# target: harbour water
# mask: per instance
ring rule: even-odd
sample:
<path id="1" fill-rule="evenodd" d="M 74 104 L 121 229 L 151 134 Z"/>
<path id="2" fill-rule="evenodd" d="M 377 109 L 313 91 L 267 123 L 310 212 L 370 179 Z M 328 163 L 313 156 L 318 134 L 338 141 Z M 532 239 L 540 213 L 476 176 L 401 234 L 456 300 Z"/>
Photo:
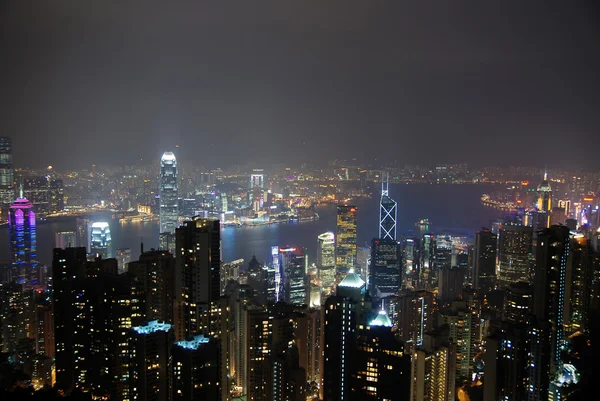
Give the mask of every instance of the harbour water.
<path id="1" fill-rule="evenodd" d="M 482 193 L 489 192 L 493 187 L 484 184 L 472 185 L 434 185 L 420 184 L 402 185 L 390 185 L 390 194 L 398 203 L 398 235 L 415 229 L 414 223 L 421 218 L 428 218 L 432 224 L 431 231 L 471 236 L 478 230 L 489 225 L 490 221 L 499 217 L 502 213 L 481 204 L 480 198 Z M 291 224 L 277 224 L 252 227 L 227 227 L 222 230 L 222 259 L 228 261 L 244 258 L 247 262 L 254 254 L 261 261 L 265 261 L 269 255 L 271 245 L 285 246 L 289 245 L 307 247 L 310 263 L 315 262 L 317 235 L 327 231 L 335 231 L 336 219 L 336 205 L 330 205 L 316 208 L 321 219 Z M 112 235 L 113 252 L 118 248 L 131 248 L 133 260 L 137 260 L 140 252 L 140 244 L 143 239 L 145 250 L 158 247 L 158 236 L 159 230 L 157 222 L 135 222 L 121 223 L 108 213 L 103 216 L 95 215 L 94 220 L 104 220 L 109 222 Z M 357 199 L 355 204 L 358 208 L 358 245 L 364 245 L 377 235 L 379 212 L 379 194 L 374 193 L 372 198 Z M 54 234 L 58 231 L 73 231 L 76 223 L 72 221 L 52 222 L 38 225 L 37 236 L 38 259 L 41 263 L 50 264 L 54 245 Z M 10 259 L 7 227 L 0 229 L 0 258 L 5 261 Z"/>

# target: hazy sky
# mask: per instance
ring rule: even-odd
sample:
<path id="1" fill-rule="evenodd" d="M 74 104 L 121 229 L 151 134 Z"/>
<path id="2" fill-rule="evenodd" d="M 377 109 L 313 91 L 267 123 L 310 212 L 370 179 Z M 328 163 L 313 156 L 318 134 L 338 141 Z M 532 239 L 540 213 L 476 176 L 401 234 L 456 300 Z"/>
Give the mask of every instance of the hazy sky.
<path id="1" fill-rule="evenodd" d="M 426 1 L 376 0 L 346 1 L 152 1 L 148 0 L 60 1 L 9 0 L 0 2 L 0 134 L 13 137 L 17 166 L 79 167 L 95 163 L 129 163 L 141 158 L 158 160 L 161 153 L 179 144 L 178 157 L 217 167 L 236 162 L 282 162 L 323 161 L 337 157 L 423 162 L 467 162 L 483 164 L 566 165 L 573 163 L 600 168 L 600 15 L 594 1 Z"/>

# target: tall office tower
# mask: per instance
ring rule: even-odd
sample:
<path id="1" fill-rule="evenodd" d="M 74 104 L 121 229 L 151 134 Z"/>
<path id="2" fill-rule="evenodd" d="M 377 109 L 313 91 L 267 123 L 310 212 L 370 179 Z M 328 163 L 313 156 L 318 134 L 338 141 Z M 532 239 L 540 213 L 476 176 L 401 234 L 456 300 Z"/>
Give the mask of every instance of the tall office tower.
<path id="1" fill-rule="evenodd" d="M 144 325 L 131 327 L 128 355 L 130 360 L 130 371 L 123 400 L 134 400 L 145 401 L 149 400 L 164 401 L 172 400 L 172 391 L 173 377 L 181 370 L 173 370 L 171 348 L 174 339 L 172 325 L 156 321 L 151 321 Z"/>
<path id="2" fill-rule="evenodd" d="M 85 273 L 86 249 L 79 246 L 79 248 L 54 249 L 52 268 L 55 347 L 56 380 L 58 388 L 64 389 L 68 393 L 73 390 L 75 381 L 75 372 L 73 368 L 74 351 L 74 338 L 75 324 L 74 320 L 77 313 L 73 304 L 73 297 L 76 287 L 75 282 L 84 278 Z"/>
<path id="3" fill-rule="evenodd" d="M 530 268 L 533 234 L 532 227 L 521 226 L 502 224 L 499 234 L 499 283 L 501 287 L 505 287 L 510 284 L 522 281 L 526 282 L 530 282 Z"/>
<path id="4" fill-rule="evenodd" d="M 17 281 L 22 284 L 26 284 L 36 269 L 38 264 L 37 260 L 36 245 L 37 241 L 36 236 L 36 214 L 31 203 L 23 197 L 22 192 L 20 197 L 16 199 L 9 209 L 9 214 L 8 218 L 11 261 L 11 267 L 12 279 Z"/>
<path id="5" fill-rule="evenodd" d="M 49 200 L 49 212 L 52 213 L 62 212 L 64 209 L 64 188 L 62 179 L 50 179 L 48 182 L 49 192 L 48 196 Z"/>
<path id="6" fill-rule="evenodd" d="M 129 263 L 128 273 L 137 279 L 139 288 L 143 291 L 144 297 L 144 314 L 148 320 L 156 320 L 169 323 L 173 323 L 175 314 L 174 308 L 176 295 L 175 284 L 175 257 L 166 250 L 152 250 L 141 254 L 139 260 Z"/>
<path id="7" fill-rule="evenodd" d="M 94 222 L 91 226 L 90 252 L 94 255 L 102 257 L 104 259 L 112 258 L 112 241 L 110 229 L 108 222 Z"/>
<path id="8" fill-rule="evenodd" d="M 10 137 L 0 137 L 0 207 L 4 213 L 11 204 L 12 204 L 15 197 L 14 179 L 14 175 L 12 155 L 12 141 Z"/>
<path id="9" fill-rule="evenodd" d="M 478 310 L 471 307 L 465 302 L 453 302 L 451 309 L 441 313 L 440 318 L 440 323 L 448 325 L 450 341 L 454 343 L 456 347 L 456 373 L 458 377 L 470 378 L 474 368 L 473 361 L 476 354 L 476 334 L 479 317 Z"/>
<path id="10" fill-rule="evenodd" d="M 336 265 L 335 264 L 335 236 L 333 232 L 325 232 L 327 233 L 320 234 L 317 239 L 317 260 L 318 276 L 321 283 L 321 287 L 323 296 L 323 300 L 332 293 L 335 282 Z"/>
<path id="11" fill-rule="evenodd" d="M 263 267 L 254 255 L 248 265 L 247 273 L 248 279 L 248 285 L 254 290 L 257 299 L 260 304 L 265 304 L 267 299 L 268 286 L 267 285 L 267 268 Z"/>
<path id="12" fill-rule="evenodd" d="M 284 296 L 283 298 L 284 302 L 295 305 L 303 305 L 308 303 L 307 293 L 308 291 L 308 282 L 306 273 L 308 260 L 304 248 L 285 247 L 287 248 L 279 248 L 281 264 L 281 269 L 283 272 Z"/>
<path id="13" fill-rule="evenodd" d="M 360 276 L 362 280 L 366 282 L 369 280 L 370 272 L 369 272 L 371 260 L 371 246 L 357 246 L 357 260 L 355 270 L 360 272 Z"/>
<path id="14" fill-rule="evenodd" d="M 424 234 L 422 238 L 421 247 L 420 269 L 419 270 L 418 288 L 423 289 L 431 289 L 433 285 L 435 258 L 435 250 L 436 244 L 434 234 Z"/>
<path id="15" fill-rule="evenodd" d="M 392 324 L 385 311 L 380 311 L 378 316 L 365 327 L 357 331 L 356 345 L 352 354 L 353 364 L 351 383 L 351 394 L 348 398 L 352 400 L 385 400 L 396 401 L 409 399 L 411 364 L 409 355 L 405 355 L 403 351 L 403 344 L 395 338 L 392 328 Z"/>
<path id="16" fill-rule="evenodd" d="M 162 155 L 160 167 L 159 191 L 160 207 L 159 205 L 160 226 L 160 235 L 161 249 L 170 250 L 173 254 L 174 246 L 172 239 L 178 225 L 179 210 L 178 191 L 178 169 L 176 157 L 172 152 L 166 152 Z"/>
<path id="17" fill-rule="evenodd" d="M 34 207 L 37 213 L 47 213 L 50 211 L 50 207 L 49 184 L 48 177 L 44 176 L 30 176 L 22 178 L 24 197 L 28 198 Z"/>
<path id="18" fill-rule="evenodd" d="M 437 274 L 439 270 L 445 267 L 451 267 L 452 263 L 453 251 L 454 249 L 452 236 L 444 234 L 435 236 L 434 271 Z"/>
<path id="19" fill-rule="evenodd" d="M 279 246 L 271 246 L 271 260 L 268 264 L 266 273 L 267 279 L 266 278 L 267 292 L 267 301 L 272 303 L 279 302 L 280 298 L 283 299 L 282 288 L 282 278 L 283 274 L 281 266 L 279 250 Z"/>
<path id="20" fill-rule="evenodd" d="M 131 252 L 131 248 L 118 248 L 116 252 L 116 258 L 118 262 L 118 268 L 119 274 L 121 274 L 126 272 L 128 268 L 128 264 L 130 263 L 132 259 Z"/>
<path id="21" fill-rule="evenodd" d="M 548 180 L 548 176 L 545 172 L 543 180 L 537 188 L 537 209 L 544 212 L 549 213 L 552 209 L 552 190 Z"/>
<path id="22" fill-rule="evenodd" d="M 413 353 L 411 372 L 412 382 L 411 380 L 410 395 L 411 401 L 423 401 L 427 400 L 444 401 L 451 401 L 455 399 L 455 377 L 456 353 L 455 344 L 447 342 L 445 338 L 436 334 L 425 334 L 423 344 L 416 349 Z"/>
<path id="23" fill-rule="evenodd" d="M 483 359 L 484 366 L 483 401 L 495 401 L 499 400 L 524 401 L 528 400 L 528 372 L 529 360 L 528 355 L 530 347 L 529 334 L 526 323 L 501 322 L 499 331 L 486 338 L 485 354 Z"/>
<path id="24" fill-rule="evenodd" d="M 61 231 L 55 233 L 55 248 L 63 248 L 76 247 L 76 233 L 73 231 Z"/>
<path id="25" fill-rule="evenodd" d="M 350 270 L 355 268 L 356 263 L 357 251 L 356 247 L 357 241 L 357 210 L 356 206 L 337 206 L 337 230 L 335 238 L 336 242 L 336 283 L 340 282 Z"/>
<path id="26" fill-rule="evenodd" d="M 355 272 L 350 272 L 337 286 L 336 295 L 328 298 L 322 309 L 322 326 L 323 330 L 322 337 L 323 364 L 321 369 L 323 380 L 321 399 L 338 401 L 351 399 L 351 392 L 350 388 L 352 368 L 352 353 L 355 347 L 356 333 L 358 325 L 363 319 L 362 307 L 366 290 L 364 281 Z"/>
<path id="27" fill-rule="evenodd" d="M 370 287 L 370 292 L 375 298 L 380 299 L 397 294 L 400 289 L 402 278 L 402 265 L 401 250 L 399 245 L 395 240 L 385 239 L 373 239 L 371 246 L 371 259 L 369 283 Z"/>
<path id="28" fill-rule="evenodd" d="M 402 242 L 402 258 L 404 271 L 403 276 L 407 279 L 403 279 L 402 287 L 415 287 L 418 283 L 420 260 L 420 252 L 421 250 L 419 238 L 413 237 L 403 237 Z"/>
<path id="29" fill-rule="evenodd" d="M 435 310 L 435 305 L 434 296 L 432 292 L 420 290 L 422 291 L 406 291 L 400 294 L 398 298 L 397 318 L 398 336 L 403 342 L 418 345 L 422 344 L 424 334 L 433 329 L 433 318 Z"/>
<path id="30" fill-rule="evenodd" d="M 269 400 L 273 399 L 273 366 L 271 358 L 272 354 L 273 320 L 268 311 L 261 308 L 248 308 L 244 310 L 246 315 L 244 329 L 245 340 L 244 355 L 247 365 L 243 367 L 247 382 L 245 389 L 248 401 L 256 401 Z"/>
<path id="31" fill-rule="evenodd" d="M 444 267 L 439 270 L 438 291 L 438 300 L 443 303 L 449 303 L 463 297 L 462 296 L 463 288 L 466 281 L 467 272 L 467 268 L 451 267 L 453 268 Z"/>
<path id="32" fill-rule="evenodd" d="M 557 386 L 556 378 L 562 368 L 561 350 L 565 341 L 564 330 L 564 311 L 567 303 L 566 294 L 567 263 L 570 256 L 570 230 L 564 226 L 553 226 L 542 231 L 538 236 L 537 257 L 537 267 L 534 284 L 534 306 L 533 310 L 535 319 L 533 338 L 531 369 L 530 400 L 560 400 L 560 390 Z"/>
<path id="33" fill-rule="evenodd" d="M 176 303 L 175 334 L 178 341 L 183 341 L 187 335 L 203 334 L 208 337 L 216 337 L 215 317 L 211 316 L 212 308 L 217 305 L 220 294 L 220 265 L 221 261 L 220 246 L 220 221 L 200 218 L 196 218 L 186 222 L 176 230 L 176 242 L 177 246 L 176 261 Z"/>
<path id="34" fill-rule="evenodd" d="M 488 230 L 483 230 L 476 233 L 473 263 L 473 288 L 484 293 L 491 291 L 495 287 L 496 279 L 496 265 L 497 243 L 497 235 Z"/>
<path id="35" fill-rule="evenodd" d="M 261 207 L 263 207 L 264 198 L 263 197 L 263 191 L 265 188 L 265 178 L 263 169 L 254 169 L 250 176 L 249 197 L 249 201 L 254 211 L 259 211 Z"/>
<path id="36" fill-rule="evenodd" d="M 389 174 L 385 174 L 385 180 L 382 179 L 382 184 L 380 204 L 379 227 L 379 239 L 386 240 L 396 241 L 397 235 L 396 236 L 397 228 L 397 202 L 389 197 Z"/>
<path id="37" fill-rule="evenodd" d="M 197 335 L 186 341 L 176 342 L 172 349 L 172 366 L 173 370 L 172 383 L 172 400 L 193 401 L 213 400 L 218 401 L 222 400 L 220 376 L 221 365 L 220 354 L 221 345 L 219 341 L 207 338 L 202 335 Z"/>

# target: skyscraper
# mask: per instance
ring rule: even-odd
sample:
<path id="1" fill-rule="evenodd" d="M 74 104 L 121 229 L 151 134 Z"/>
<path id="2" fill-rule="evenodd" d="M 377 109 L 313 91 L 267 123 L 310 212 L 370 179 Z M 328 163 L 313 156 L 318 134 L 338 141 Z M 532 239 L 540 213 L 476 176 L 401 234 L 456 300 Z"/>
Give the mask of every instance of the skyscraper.
<path id="1" fill-rule="evenodd" d="M 178 225 L 179 210 L 178 191 L 178 169 L 176 157 L 172 152 L 166 152 L 162 155 L 160 169 L 159 195 L 160 203 L 159 211 L 160 221 L 160 248 L 172 251 L 174 245 L 172 238 Z"/>
<path id="2" fill-rule="evenodd" d="M 371 259 L 369 283 L 371 294 L 379 299 L 395 294 L 400 290 L 402 275 L 402 261 L 400 248 L 395 240 L 387 239 L 373 239 L 371 247 Z"/>
<path id="3" fill-rule="evenodd" d="M 23 198 L 21 192 L 21 197 L 17 198 L 14 203 L 10 206 L 8 219 L 9 227 L 10 254 L 12 258 L 11 263 L 11 272 L 13 279 L 25 284 L 37 266 L 36 241 L 36 215 L 31 204 L 27 199 Z"/>
<path id="4" fill-rule="evenodd" d="M 473 285 L 475 290 L 486 292 L 494 288 L 496 280 L 496 264 L 497 242 L 497 235 L 488 230 L 483 230 L 476 233 L 473 266 Z"/>
<path id="5" fill-rule="evenodd" d="M 552 209 L 552 190 L 548 180 L 548 176 L 545 172 L 543 181 L 538 185 L 537 190 L 538 197 L 537 200 L 537 209 L 544 212 L 549 213 Z"/>
<path id="6" fill-rule="evenodd" d="M 308 303 L 307 295 L 308 283 L 306 271 L 307 261 L 307 256 L 303 248 L 286 247 L 279 249 L 283 274 L 284 292 L 284 301 L 290 304 L 297 305 L 303 305 Z"/>
<path id="7" fill-rule="evenodd" d="M 423 345 L 419 346 L 413 353 L 411 375 L 411 388 L 410 401 L 417 401 L 434 400 L 437 401 L 451 401 L 455 399 L 455 375 L 456 353 L 455 344 L 447 342 L 443 336 L 432 334 L 426 334 L 424 338 Z"/>
<path id="8" fill-rule="evenodd" d="M 357 250 L 356 246 L 357 240 L 357 210 L 356 206 L 346 206 L 337 206 L 337 232 L 335 237 L 336 241 L 336 282 L 340 282 L 350 270 L 356 268 Z"/>
<path id="9" fill-rule="evenodd" d="M 380 204 L 379 227 L 379 239 L 396 241 L 397 221 L 397 202 L 389 197 L 389 174 L 385 174 L 385 182 L 382 178 L 382 184 Z"/>
<path id="10" fill-rule="evenodd" d="M 321 288 L 323 296 L 327 296 L 331 294 L 335 281 L 335 235 L 331 231 L 318 235 L 317 244 L 317 260 L 318 276 L 321 283 Z"/>
<path id="11" fill-rule="evenodd" d="M 567 264 L 570 254 L 570 230 L 564 226 L 553 226 L 540 232 L 538 238 L 536 271 L 534 285 L 534 330 L 530 379 L 530 400 L 560 399 L 560 391 L 555 380 L 562 366 L 562 350 L 564 341 L 565 305 L 568 301 L 566 295 Z"/>
<path id="12" fill-rule="evenodd" d="M 94 222 L 91 227 L 91 231 L 90 252 L 95 255 L 102 257 L 104 259 L 112 258 L 112 241 L 110 229 L 108 222 Z"/>
<path id="13" fill-rule="evenodd" d="M 76 233 L 73 231 L 60 231 L 55 233 L 55 248 L 61 248 L 76 247 Z"/>
<path id="14" fill-rule="evenodd" d="M 14 199 L 14 175 L 12 155 L 12 141 L 10 137 L 0 137 L 0 208 L 4 211 L 11 205 Z"/>
<path id="15" fill-rule="evenodd" d="M 532 227 L 516 225 L 502 224 L 499 235 L 499 283 L 503 288 L 510 284 L 522 281 L 530 282 L 530 269 L 533 233 Z"/>
<path id="16" fill-rule="evenodd" d="M 175 334 L 178 341 L 184 340 L 186 336 L 200 334 L 211 337 L 215 337 L 215 320 L 211 310 L 217 306 L 220 295 L 220 266 L 221 262 L 220 245 L 220 221 L 201 218 L 196 218 L 186 222 L 176 230 L 176 282 L 175 286 L 176 300 Z"/>

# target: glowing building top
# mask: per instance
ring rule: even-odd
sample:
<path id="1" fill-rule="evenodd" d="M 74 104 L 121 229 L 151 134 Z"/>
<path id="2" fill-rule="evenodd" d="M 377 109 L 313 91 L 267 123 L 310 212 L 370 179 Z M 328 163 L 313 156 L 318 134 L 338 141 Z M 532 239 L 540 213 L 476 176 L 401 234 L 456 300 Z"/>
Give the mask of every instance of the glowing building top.
<path id="1" fill-rule="evenodd" d="M 378 316 L 369 323 L 369 326 L 377 326 L 388 327 L 392 327 L 393 325 L 390 319 L 387 314 L 384 310 L 380 310 L 382 311 L 379 311 Z"/>
<path id="2" fill-rule="evenodd" d="M 202 334 L 194 336 L 192 339 L 185 341 L 181 341 L 174 343 L 178 346 L 185 349 L 192 350 L 197 350 L 202 344 L 206 344 L 210 342 L 210 339 L 206 337 Z"/>
<path id="3" fill-rule="evenodd" d="M 543 181 L 538 185 L 537 189 L 538 195 L 537 206 L 538 210 L 547 212 L 551 211 L 552 207 L 552 190 L 548 180 L 548 174 L 545 172 Z"/>
<path id="4" fill-rule="evenodd" d="M 161 331 L 168 332 L 173 326 L 173 325 L 155 320 L 149 322 L 143 326 L 137 326 L 131 328 L 138 334 L 146 335 Z"/>

